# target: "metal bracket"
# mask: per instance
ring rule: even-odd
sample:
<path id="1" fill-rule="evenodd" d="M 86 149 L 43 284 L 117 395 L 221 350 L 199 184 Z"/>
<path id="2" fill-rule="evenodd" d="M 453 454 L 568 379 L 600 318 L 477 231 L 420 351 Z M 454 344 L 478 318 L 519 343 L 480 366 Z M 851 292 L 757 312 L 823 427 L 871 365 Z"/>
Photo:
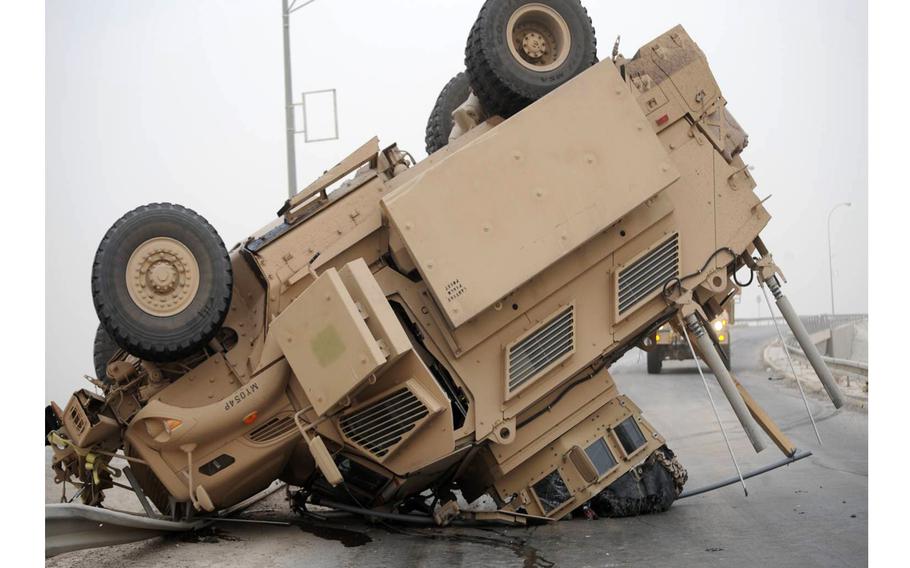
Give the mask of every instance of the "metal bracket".
<path id="1" fill-rule="evenodd" d="M 142 489 L 130 467 L 126 466 L 122 470 L 145 512 L 149 518 L 154 518 L 156 515 L 147 497 Z"/>
<path id="2" fill-rule="evenodd" d="M 300 106 L 302 110 L 303 125 L 303 129 L 294 131 L 295 134 L 304 134 L 304 143 L 309 143 L 335 140 L 339 140 L 338 127 L 337 98 L 336 89 L 332 88 L 330 89 L 325 89 L 309 91 L 305 91 L 301 93 L 301 102 L 297 103 L 292 103 L 292 106 Z M 310 96 L 325 93 L 331 93 L 332 99 L 332 107 L 334 127 L 334 135 L 317 138 L 310 138 L 308 134 L 307 105 L 307 96 Z"/>

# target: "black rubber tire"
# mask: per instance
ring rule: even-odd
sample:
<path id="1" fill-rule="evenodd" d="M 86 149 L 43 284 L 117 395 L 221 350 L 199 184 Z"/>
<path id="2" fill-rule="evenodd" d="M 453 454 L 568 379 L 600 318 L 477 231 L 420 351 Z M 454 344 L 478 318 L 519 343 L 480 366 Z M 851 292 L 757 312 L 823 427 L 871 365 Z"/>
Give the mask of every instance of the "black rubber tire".
<path id="1" fill-rule="evenodd" d="M 170 504 L 170 494 L 163 484 L 148 466 L 142 463 L 136 462 L 131 462 L 130 467 L 134 474 L 141 489 L 148 499 L 152 502 L 162 515 L 171 515 Z"/>
<path id="2" fill-rule="evenodd" d="M 96 378 L 105 383 L 110 383 L 112 382 L 106 373 L 107 365 L 110 360 L 119 349 L 119 346 L 113 340 L 99 322 L 93 344 L 93 361 L 96 375 Z"/>
<path id="3" fill-rule="evenodd" d="M 59 429 L 62 425 L 62 424 L 50 404 L 45 407 L 45 434 L 44 445 L 46 446 L 50 445 L 48 438 L 49 434 Z"/>
<path id="4" fill-rule="evenodd" d="M 672 474 L 655 459 L 653 455 L 636 468 L 637 477 L 632 469 L 621 476 L 588 502 L 592 510 L 600 517 L 626 517 L 663 512 L 668 510 L 677 497 L 678 493 Z M 664 448 L 670 458 L 674 457 L 673 453 Z"/>
<path id="5" fill-rule="evenodd" d="M 662 364 L 664 356 L 663 351 L 658 345 L 647 351 L 647 370 L 648 374 L 660 374 L 662 369 Z"/>
<path id="6" fill-rule="evenodd" d="M 590 67 L 597 62 L 596 41 L 594 29 L 586 10 L 578 0 L 487 0 L 482 7 L 469 35 L 466 48 L 465 63 L 471 86 L 488 116 L 497 114 L 507 118 L 514 114 Z M 516 9 L 528 3 L 544 4 L 555 10 L 566 21 L 572 41 L 568 56 L 558 68 L 544 72 L 532 71 L 521 64 L 513 57 L 505 38 L 509 19 Z"/>
<path id="7" fill-rule="evenodd" d="M 94 305 L 101 325 L 116 344 L 134 356 L 151 361 L 173 361 L 197 351 L 207 344 L 221 327 L 230 306 L 232 289 L 232 268 L 226 248 L 215 230 L 206 220 L 190 209 L 171 203 L 153 203 L 132 210 L 119 219 L 106 233 L 96 253 L 93 265 L 91 283 Z M 199 268 L 198 289 L 191 303 L 182 312 L 166 317 L 154 316 L 140 309 L 132 300 L 126 286 L 126 266 L 133 251 L 144 242 L 154 237 L 169 237 L 180 242 L 193 253 Z"/>
<path id="8" fill-rule="evenodd" d="M 431 112 L 427 123 L 425 140 L 427 155 L 431 154 L 447 145 L 453 125 L 452 112 L 468 98 L 470 91 L 469 79 L 465 72 L 459 72 L 442 89 Z"/>

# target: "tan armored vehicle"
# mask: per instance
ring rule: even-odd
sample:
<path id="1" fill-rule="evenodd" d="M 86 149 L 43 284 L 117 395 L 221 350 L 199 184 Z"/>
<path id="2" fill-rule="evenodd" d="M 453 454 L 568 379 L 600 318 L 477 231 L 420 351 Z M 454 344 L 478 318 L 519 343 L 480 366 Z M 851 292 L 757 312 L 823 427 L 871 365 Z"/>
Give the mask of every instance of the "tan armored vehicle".
<path id="1" fill-rule="evenodd" d="M 658 328 L 651 338 L 646 339 L 645 344 L 647 355 L 647 373 L 652 374 L 658 374 L 662 371 L 663 360 L 674 360 L 678 361 L 689 360 L 693 359 L 693 354 L 689 347 L 685 335 L 676 332 L 672 324 L 668 322 Z M 727 369 L 732 369 L 731 328 L 733 321 L 734 305 L 731 297 L 724 305 L 723 309 L 709 324 L 716 336 L 721 355 Z"/>
<path id="2" fill-rule="evenodd" d="M 559 518 L 586 506 L 605 516 L 665 510 L 679 494 L 687 476 L 662 436 L 611 380 L 609 364 L 669 323 L 688 338 L 713 371 L 756 450 L 764 448 L 766 435 L 789 456 L 797 450 L 725 369 L 710 325 L 736 287 L 732 273 L 747 264 L 771 290 L 799 339 L 804 331 L 780 288 L 777 268 L 758 236 L 771 217 L 753 192 L 755 183 L 740 155 L 747 137 L 734 119 L 701 51 L 682 27 L 675 27 L 641 48 L 630 60 L 617 54 L 597 63 L 593 27 L 578 0 L 487 0 L 468 38 L 465 72 L 443 92 L 428 126 L 430 156 L 417 164 L 406 151 L 370 140 L 284 204 L 274 220 L 227 252 L 214 229 L 199 215 L 176 204 L 150 204 L 129 212 L 111 227 L 98 249 L 92 271 L 92 294 L 101 325 L 96 343 L 97 391 L 80 390 L 62 407 L 52 404 L 48 430 L 58 480 L 77 484 L 83 503 L 98 505 L 120 471 L 165 515 L 180 517 L 228 508 L 279 479 L 302 488 L 301 499 L 390 512 L 430 509 L 442 525 L 457 514 L 456 491 L 470 502 L 488 494 L 506 519 Z M 819 358 L 817 369 L 837 405 L 841 396 Z"/>

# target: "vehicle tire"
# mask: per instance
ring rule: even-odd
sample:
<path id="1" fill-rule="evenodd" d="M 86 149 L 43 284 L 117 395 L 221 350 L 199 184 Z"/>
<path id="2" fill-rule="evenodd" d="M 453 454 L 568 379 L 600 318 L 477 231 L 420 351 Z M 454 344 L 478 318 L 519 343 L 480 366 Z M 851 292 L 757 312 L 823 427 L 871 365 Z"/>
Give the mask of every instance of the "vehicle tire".
<path id="1" fill-rule="evenodd" d="M 62 427 L 62 424 L 50 404 L 45 407 L 45 434 L 44 445 L 49 447 L 50 443 L 48 439 L 49 434 L 55 431 Z"/>
<path id="2" fill-rule="evenodd" d="M 119 219 L 106 233 L 95 255 L 91 282 L 94 305 L 101 324 L 116 344 L 134 356 L 151 361 L 172 361 L 199 350 L 217 333 L 229 309 L 232 290 L 232 271 L 229 257 L 221 238 L 206 220 L 190 209 L 171 203 L 153 203 L 132 210 Z"/>
<path id="3" fill-rule="evenodd" d="M 453 125 L 452 112 L 469 98 L 470 86 L 467 74 L 459 71 L 444 87 L 439 95 L 428 119 L 425 138 L 427 155 L 432 154 L 448 144 L 449 138 Z"/>
<path id="4" fill-rule="evenodd" d="M 472 89 L 488 116 L 496 114 L 509 117 L 585 70 L 597 61 L 595 32 L 586 10 L 578 0 L 487 0 L 481 8 L 467 41 L 465 62 Z"/>
<path id="5" fill-rule="evenodd" d="M 663 512 L 667 510 L 681 493 L 683 487 L 689 475 L 675 458 L 675 454 L 664 445 L 634 470 L 628 471 L 591 499 L 589 505 L 598 516 L 616 518 Z M 663 464 L 668 463 L 680 474 L 678 478 Z M 659 451 L 664 459 L 662 464 L 657 455 Z"/>
<path id="6" fill-rule="evenodd" d="M 118 351 L 119 347 L 113 340 L 99 322 L 94 340 L 93 347 L 93 360 L 96 376 L 102 382 L 110 384 L 112 382 L 106 373 L 107 365 L 116 352 Z"/>
<path id="7" fill-rule="evenodd" d="M 662 363 L 664 356 L 663 351 L 659 346 L 655 346 L 651 350 L 647 351 L 647 370 L 648 374 L 659 374 L 662 369 Z"/>
<path id="8" fill-rule="evenodd" d="M 163 484 L 148 466 L 142 463 L 131 461 L 130 467 L 141 489 L 148 499 L 152 502 L 162 515 L 168 516 L 173 514 L 170 505 L 170 494 Z"/>

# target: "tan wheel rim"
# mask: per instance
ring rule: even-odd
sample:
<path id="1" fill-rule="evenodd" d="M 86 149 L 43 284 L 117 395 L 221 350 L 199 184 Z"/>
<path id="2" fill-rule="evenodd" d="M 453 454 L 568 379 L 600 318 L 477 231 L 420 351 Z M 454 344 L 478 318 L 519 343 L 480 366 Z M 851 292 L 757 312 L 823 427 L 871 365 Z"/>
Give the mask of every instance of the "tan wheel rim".
<path id="1" fill-rule="evenodd" d="M 513 57 L 526 68 L 539 72 L 550 71 L 559 67 L 566 59 L 571 47 L 571 36 L 568 26 L 563 18 L 557 11 L 543 4 L 533 3 L 524 5 L 515 11 L 510 18 L 506 30 L 506 39 Z"/>
<path id="2" fill-rule="evenodd" d="M 186 309 L 196 296 L 199 284 L 199 273 L 198 264 L 194 256 L 186 246 L 174 239 L 166 237 L 157 237 L 144 242 L 133 252 L 128 262 L 126 272 L 126 283 L 129 294 L 134 303 L 145 312 L 154 316 L 165 317 L 177 314 Z"/>

